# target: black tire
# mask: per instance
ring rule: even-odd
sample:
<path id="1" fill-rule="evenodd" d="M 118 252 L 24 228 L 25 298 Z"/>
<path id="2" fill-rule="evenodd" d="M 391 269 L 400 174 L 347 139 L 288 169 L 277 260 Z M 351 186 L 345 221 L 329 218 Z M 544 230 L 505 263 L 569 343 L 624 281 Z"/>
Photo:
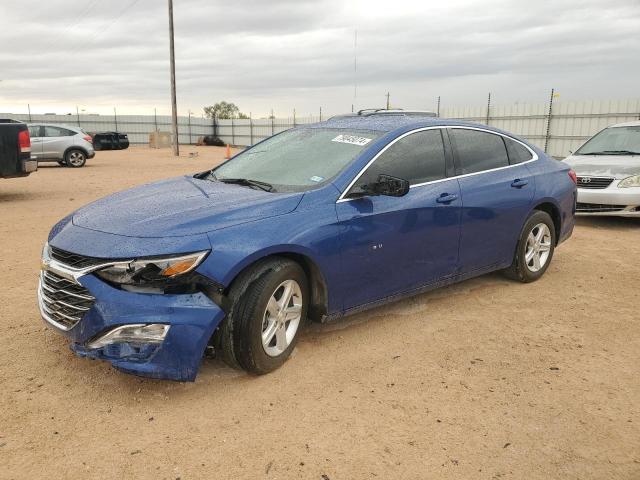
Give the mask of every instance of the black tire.
<path id="1" fill-rule="evenodd" d="M 83 167 L 86 163 L 86 154 L 84 151 L 77 149 L 72 149 L 67 152 L 65 156 L 65 161 L 66 165 L 72 168 L 79 168 Z"/>
<path id="2" fill-rule="evenodd" d="M 535 210 L 529 217 L 525 223 L 518 241 L 512 265 L 503 272 L 510 278 L 525 283 L 533 282 L 539 279 L 546 271 L 552 260 L 556 243 L 556 235 L 555 226 L 549 214 L 543 211 Z M 529 235 L 540 232 L 539 225 L 546 225 L 549 235 L 547 241 L 542 242 L 548 245 L 548 255 L 539 269 L 535 270 L 534 260 L 527 261 L 526 254 L 529 247 Z"/>
<path id="3" fill-rule="evenodd" d="M 67 166 L 67 162 L 64 160 L 58 160 L 58 165 L 62 166 L 60 167 L 65 167 Z"/>
<path id="4" fill-rule="evenodd" d="M 230 289 L 228 313 L 214 337 L 214 346 L 217 356 L 230 366 L 243 369 L 257 375 L 268 373 L 280 367 L 288 358 L 295 347 L 306 320 L 309 297 L 308 281 L 305 272 L 298 263 L 285 258 L 273 257 L 259 262 L 239 276 Z M 296 281 L 302 296 L 301 302 L 302 308 L 299 322 L 295 335 L 284 351 L 276 356 L 268 355 L 262 341 L 262 337 L 267 305 L 272 295 L 277 294 L 279 285 L 290 280 Z"/>

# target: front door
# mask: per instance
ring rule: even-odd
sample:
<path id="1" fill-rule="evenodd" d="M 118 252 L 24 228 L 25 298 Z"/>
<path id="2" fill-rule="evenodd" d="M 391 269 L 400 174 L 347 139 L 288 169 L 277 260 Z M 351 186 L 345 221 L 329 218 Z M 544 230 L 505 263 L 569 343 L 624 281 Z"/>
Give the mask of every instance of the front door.
<path id="1" fill-rule="evenodd" d="M 338 218 L 342 227 L 341 242 L 343 265 L 342 295 L 345 310 L 414 289 L 452 275 L 457 267 L 461 200 L 458 180 L 446 178 L 446 158 L 442 132 L 438 129 L 428 129 L 409 134 L 397 140 L 381 153 L 336 205 Z M 411 186 L 408 194 L 402 197 L 378 196 L 360 196 L 362 186 L 375 181 L 381 173 L 410 180 Z"/>

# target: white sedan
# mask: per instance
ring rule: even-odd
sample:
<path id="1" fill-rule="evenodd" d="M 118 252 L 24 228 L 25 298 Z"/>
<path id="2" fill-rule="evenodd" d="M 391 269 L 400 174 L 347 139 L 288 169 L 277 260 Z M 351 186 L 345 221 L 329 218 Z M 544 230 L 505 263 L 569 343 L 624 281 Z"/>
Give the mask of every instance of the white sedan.
<path id="1" fill-rule="evenodd" d="M 591 138 L 573 154 L 564 160 L 576 172 L 578 190 L 577 215 L 597 215 L 633 217 L 640 217 L 640 121 L 612 125 Z"/>

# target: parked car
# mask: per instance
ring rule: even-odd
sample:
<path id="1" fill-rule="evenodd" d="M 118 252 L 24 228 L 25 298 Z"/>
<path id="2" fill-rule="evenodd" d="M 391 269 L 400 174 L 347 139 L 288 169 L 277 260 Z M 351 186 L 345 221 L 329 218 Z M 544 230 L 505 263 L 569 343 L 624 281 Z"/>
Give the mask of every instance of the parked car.
<path id="1" fill-rule="evenodd" d="M 28 129 L 26 124 L 18 121 L 7 119 L 0 119 L 0 178 L 7 178 L 24 177 L 37 170 L 37 162 L 31 156 L 31 143 Z"/>
<path id="2" fill-rule="evenodd" d="M 153 183 L 115 194 L 82 208 L 54 225 L 42 254 L 42 270 L 38 292 L 40 311 L 46 322 L 68 337 L 76 354 L 110 361 L 116 368 L 135 374 L 178 380 L 193 380 L 207 345 L 228 363 L 259 375 L 276 369 L 289 357 L 307 320 L 326 321 L 495 270 L 504 270 L 514 279 L 527 283 L 539 279 L 549 266 L 556 246 L 572 234 L 576 193 L 575 176 L 567 165 L 549 158 L 541 150 L 512 135 L 486 126 L 404 114 L 364 113 L 291 129 L 258 143 L 212 170 Z"/>
<path id="3" fill-rule="evenodd" d="M 116 132 L 101 132 L 93 134 L 93 145 L 95 150 L 123 150 L 129 148 L 130 144 L 127 134 Z"/>
<path id="4" fill-rule="evenodd" d="M 577 215 L 598 215 L 632 217 L 640 217 L 640 121 L 613 125 L 601 131 L 590 139 L 573 154 L 564 160 L 570 166 L 576 171 L 578 184 L 578 194 Z"/>
<path id="5" fill-rule="evenodd" d="M 56 162 L 62 166 L 67 166 L 75 168 L 83 167 L 88 159 L 95 157 L 95 152 L 92 143 L 92 139 L 90 135 L 80 128 L 66 125 L 40 124 L 29 124 L 29 131 L 31 136 L 32 146 L 32 155 L 36 158 L 38 162 Z"/>

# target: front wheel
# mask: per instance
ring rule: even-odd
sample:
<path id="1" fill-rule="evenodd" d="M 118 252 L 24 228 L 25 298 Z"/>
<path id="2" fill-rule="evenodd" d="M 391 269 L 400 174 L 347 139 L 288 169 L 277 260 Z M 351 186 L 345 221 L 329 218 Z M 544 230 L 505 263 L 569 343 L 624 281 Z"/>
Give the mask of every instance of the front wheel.
<path id="1" fill-rule="evenodd" d="M 546 271 L 553 257 L 556 241 L 555 226 L 549 214 L 543 211 L 534 211 L 527 220 L 520 236 L 512 264 L 505 272 L 509 278 L 526 283 L 538 280 Z"/>
<path id="2" fill-rule="evenodd" d="M 305 272 L 296 262 L 283 258 L 272 258 L 259 263 L 246 272 L 235 282 L 229 295 L 231 305 L 226 318 L 216 335 L 215 348 L 225 362 L 234 367 L 240 367 L 254 374 L 265 374 L 279 368 L 288 358 L 295 347 L 301 330 L 305 323 L 309 298 L 309 287 Z"/>
<path id="3" fill-rule="evenodd" d="M 69 166 L 75 168 L 79 168 L 84 166 L 86 162 L 86 156 L 84 152 L 80 150 L 74 150 L 76 149 L 68 151 L 65 157 L 65 163 Z"/>

